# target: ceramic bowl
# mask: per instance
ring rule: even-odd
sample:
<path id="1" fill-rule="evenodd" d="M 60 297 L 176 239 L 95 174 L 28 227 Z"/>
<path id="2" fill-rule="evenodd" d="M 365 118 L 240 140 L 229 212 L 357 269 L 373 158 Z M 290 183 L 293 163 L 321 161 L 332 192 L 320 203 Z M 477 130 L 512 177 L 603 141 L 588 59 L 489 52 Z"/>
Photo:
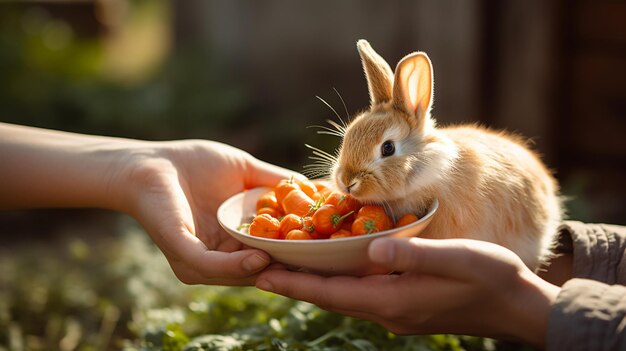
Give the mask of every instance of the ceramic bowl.
<path id="1" fill-rule="evenodd" d="M 257 199 L 271 189 L 267 188 L 255 188 L 235 195 L 224 202 L 217 211 L 217 218 L 222 227 L 233 237 L 248 246 L 265 251 L 276 261 L 284 264 L 292 269 L 327 275 L 354 275 L 359 276 L 384 272 L 384 268 L 375 266 L 369 261 L 367 253 L 368 246 L 373 239 L 384 237 L 411 237 L 416 236 L 425 229 L 437 211 L 439 201 L 435 199 L 425 215 L 417 221 L 403 227 L 371 234 L 345 238 L 310 240 L 280 240 L 252 236 L 238 228 L 243 223 L 250 223 L 254 217 Z"/>

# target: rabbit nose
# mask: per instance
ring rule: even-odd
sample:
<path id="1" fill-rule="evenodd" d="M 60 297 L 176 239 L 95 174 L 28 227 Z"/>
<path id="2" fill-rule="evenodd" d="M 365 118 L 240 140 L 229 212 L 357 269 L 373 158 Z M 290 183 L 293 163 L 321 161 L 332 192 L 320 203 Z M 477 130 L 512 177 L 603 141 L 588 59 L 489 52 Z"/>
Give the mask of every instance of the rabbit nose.
<path id="1" fill-rule="evenodd" d="M 347 179 L 343 177 L 339 176 L 338 178 L 337 176 L 337 184 L 339 188 L 339 190 L 345 193 L 349 194 L 352 187 L 354 186 L 355 182 L 350 179 Z"/>
<path id="2" fill-rule="evenodd" d="M 350 184 L 346 186 L 346 192 L 349 194 L 355 195 L 353 194 L 358 191 L 360 183 L 359 179 L 352 179 L 346 184 Z"/>
<path id="3" fill-rule="evenodd" d="M 357 189 L 359 184 L 359 180 L 354 173 L 343 170 L 339 170 L 336 175 L 336 183 L 341 191 L 345 193 L 349 194 Z"/>

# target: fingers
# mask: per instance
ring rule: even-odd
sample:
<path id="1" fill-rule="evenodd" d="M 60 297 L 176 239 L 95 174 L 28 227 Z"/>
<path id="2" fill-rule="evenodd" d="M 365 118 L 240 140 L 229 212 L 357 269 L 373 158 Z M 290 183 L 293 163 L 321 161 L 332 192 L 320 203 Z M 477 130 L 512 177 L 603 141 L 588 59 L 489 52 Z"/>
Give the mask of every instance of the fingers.
<path id="1" fill-rule="evenodd" d="M 482 241 L 465 239 L 451 239 L 439 240 L 416 238 L 382 238 L 375 240 L 370 244 L 368 254 L 372 261 L 399 272 L 412 272 L 462 280 L 469 280 L 484 279 L 486 274 L 510 274 L 523 266 L 520 259 L 511 251 L 501 246 L 491 243 Z"/>
<path id="2" fill-rule="evenodd" d="M 254 249 L 249 249 L 230 252 L 225 252 L 208 249 L 199 239 L 195 243 L 193 239 L 187 242 L 190 244 L 186 249 L 180 246 L 177 248 L 185 251 L 179 251 L 179 255 L 188 267 L 199 274 L 202 278 L 207 279 L 228 277 L 237 278 L 246 277 L 257 273 L 266 267 L 270 262 L 270 258 L 268 254 L 262 251 Z M 193 235 L 189 233 L 184 235 L 189 236 Z"/>
<path id="3" fill-rule="evenodd" d="M 196 284 L 201 283 L 214 284 L 217 278 L 221 284 L 226 284 L 224 278 L 230 278 L 237 279 L 252 276 L 266 267 L 271 262 L 268 254 L 260 250 L 254 249 L 249 249 L 227 252 L 209 249 L 201 240 L 191 233 L 183 223 L 174 224 L 170 223 L 165 223 L 155 230 L 157 235 L 153 235 L 154 240 L 171 262 L 177 262 L 180 272 L 176 272 L 180 280 L 188 284 Z M 183 275 L 188 281 L 183 280 Z M 253 282 L 248 280 L 248 284 Z"/>
<path id="4" fill-rule="evenodd" d="M 293 298 L 310 302 L 327 309 L 338 310 L 368 311 L 368 308 L 375 308 L 380 305 L 375 299 L 384 297 L 394 299 L 404 294 L 402 290 L 404 286 L 398 275 L 376 275 L 359 278 L 346 276 L 324 277 L 311 274 L 269 270 L 261 273 L 256 284 L 258 288 L 270 291 Z M 439 275 L 449 275 L 453 277 L 463 277 L 467 269 L 468 257 L 472 256 L 466 254 L 466 248 L 460 243 L 448 241 L 446 245 L 442 245 L 443 240 L 410 239 L 377 239 L 370 245 L 369 254 L 372 261 L 386 266 L 396 271 L 421 273 Z"/>
<path id="5" fill-rule="evenodd" d="M 192 211 L 183 191 L 175 178 L 165 178 L 160 188 L 144 195 L 142 199 L 142 216 L 139 216 L 140 221 L 150 233 L 155 242 L 168 258 L 169 262 L 177 262 L 180 272 L 176 272 L 179 277 L 190 280 L 186 283 L 199 283 L 212 281 L 216 279 L 231 278 L 236 279 L 250 276 L 257 273 L 269 264 L 270 258 L 268 254 L 260 250 L 252 249 L 229 252 L 211 250 L 193 233 L 196 229 L 194 223 Z M 195 272 L 197 276 L 190 273 Z"/>
<path id="6" fill-rule="evenodd" d="M 305 178 L 300 174 L 295 172 L 269 163 L 254 158 L 248 162 L 248 169 L 245 176 L 244 183 L 244 188 L 251 188 L 263 186 L 274 187 L 280 180 L 292 177 L 299 179 Z"/>
<path id="7" fill-rule="evenodd" d="M 359 278 L 355 277 L 333 277 L 327 278 L 305 273 L 290 272 L 283 268 L 276 270 L 271 267 L 259 275 L 256 284 L 258 288 L 296 299 L 312 303 L 323 309 L 339 313 L 344 315 L 374 322 L 395 333 L 406 333 L 408 321 L 412 318 L 419 318 L 418 313 L 410 311 L 415 307 L 411 299 L 417 297 L 416 301 L 420 301 L 419 291 L 423 289 L 397 275 L 377 275 Z M 441 295 L 437 295 L 434 299 L 440 299 Z"/>
<path id="8" fill-rule="evenodd" d="M 410 272 L 458 278 L 466 277 L 476 269 L 475 265 L 479 259 L 469 240 L 436 240 L 416 238 L 407 239 L 383 238 L 374 240 L 369 247 L 369 256 L 372 261 L 399 272 Z"/>
<path id="9" fill-rule="evenodd" d="M 238 286 L 249 286 L 254 284 L 257 274 L 244 277 L 206 277 L 188 267 L 185 263 L 179 262 L 170 262 L 170 265 L 177 278 L 182 282 L 189 285 L 203 284 L 208 285 Z"/>
<path id="10" fill-rule="evenodd" d="M 383 275 L 371 276 L 362 278 L 346 276 L 324 277 L 312 274 L 293 272 L 285 270 L 266 270 L 260 274 L 255 285 L 260 289 L 296 299 L 309 302 L 328 310 L 338 311 L 357 317 L 364 317 L 363 310 L 372 314 L 366 318 L 372 320 L 373 316 L 377 315 L 377 308 L 384 306 L 378 301 L 388 295 L 392 297 L 397 287 L 390 281 L 394 280 L 399 276 Z"/>

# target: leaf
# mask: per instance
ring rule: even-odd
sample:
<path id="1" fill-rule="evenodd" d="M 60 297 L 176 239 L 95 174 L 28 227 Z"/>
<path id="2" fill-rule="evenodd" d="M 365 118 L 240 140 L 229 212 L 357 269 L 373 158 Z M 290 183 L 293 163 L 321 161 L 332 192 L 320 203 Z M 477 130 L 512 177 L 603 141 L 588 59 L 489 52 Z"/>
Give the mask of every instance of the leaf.
<path id="1" fill-rule="evenodd" d="M 242 350 L 245 344 L 245 343 L 239 340 L 232 336 L 228 335 L 204 335 L 194 339 L 186 345 L 183 351 L 233 351 Z"/>
<path id="2" fill-rule="evenodd" d="M 357 339 L 350 342 L 350 345 L 360 351 L 377 351 L 377 349 L 370 341 L 363 339 Z"/>
<path id="3" fill-rule="evenodd" d="M 178 351 L 182 350 L 189 341 L 189 339 L 182 330 L 178 326 L 171 329 L 166 332 L 163 336 L 162 342 L 164 351 Z"/>

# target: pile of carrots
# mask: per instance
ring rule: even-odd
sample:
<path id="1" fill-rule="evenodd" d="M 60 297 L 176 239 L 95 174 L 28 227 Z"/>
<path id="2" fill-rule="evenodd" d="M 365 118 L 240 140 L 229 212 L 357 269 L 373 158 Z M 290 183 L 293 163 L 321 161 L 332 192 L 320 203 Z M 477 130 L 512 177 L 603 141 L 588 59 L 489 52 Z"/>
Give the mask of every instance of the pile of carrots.
<path id="1" fill-rule="evenodd" d="M 354 197 L 334 191 L 319 181 L 303 180 L 292 179 L 283 179 L 270 191 L 261 196 L 256 203 L 256 215 L 248 228 L 249 235 L 274 239 L 297 240 L 306 240 L 348 237 L 369 234 L 403 226 L 418 220 L 417 216 L 409 213 L 401 217 L 395 223 L 381 205 L 362 205 Z"/>

